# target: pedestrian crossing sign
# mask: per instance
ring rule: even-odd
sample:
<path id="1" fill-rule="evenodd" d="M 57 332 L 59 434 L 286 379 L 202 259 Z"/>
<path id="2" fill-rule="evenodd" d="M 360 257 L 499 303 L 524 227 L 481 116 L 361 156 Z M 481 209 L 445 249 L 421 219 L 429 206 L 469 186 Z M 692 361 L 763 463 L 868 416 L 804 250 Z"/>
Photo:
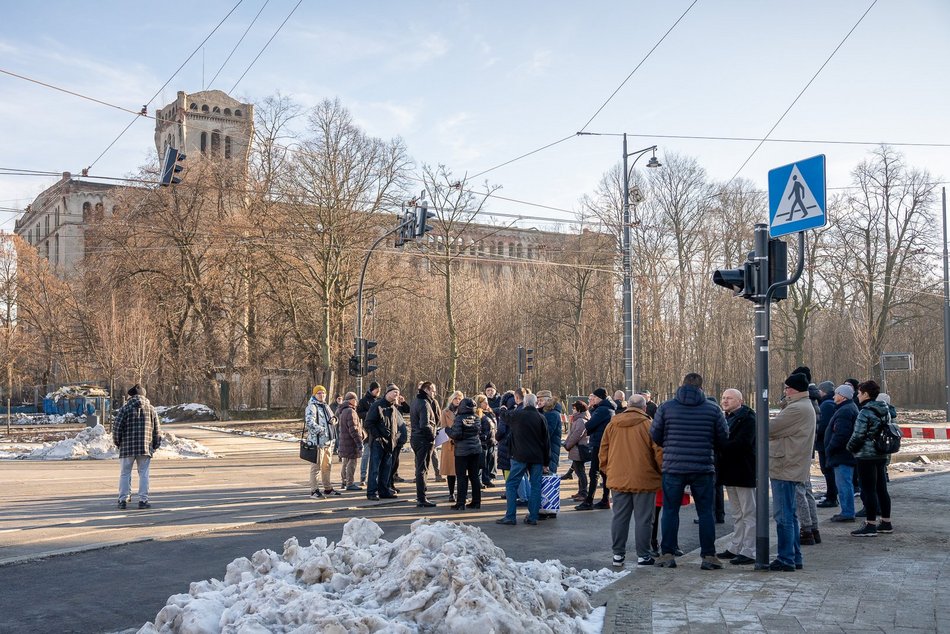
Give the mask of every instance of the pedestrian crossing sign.
<path id="1" fill-rule="evenodd" d="M 768 174 L 769 192 L 769 231 L 772 238 L 824 226 L 827 222 L 826 202 L 825 155 L 816 156 L 770 170 Z"/>

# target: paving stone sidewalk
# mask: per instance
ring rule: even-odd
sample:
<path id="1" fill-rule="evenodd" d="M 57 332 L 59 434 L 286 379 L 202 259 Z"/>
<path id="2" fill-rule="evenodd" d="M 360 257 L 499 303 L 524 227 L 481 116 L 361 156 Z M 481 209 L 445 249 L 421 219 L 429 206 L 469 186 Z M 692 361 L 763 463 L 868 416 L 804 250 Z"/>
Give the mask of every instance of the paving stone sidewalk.
<path id="1" fill-rule="evenodd" d="M 676 570 L 633 566 L 630 574 L 593 597 L 594 604 L 607 606 L 603 633 L 650 632 L 825 632 L 950 633 L 950 478 L 948 473 L 892 481 L 889 487 L 892 496 L 894 533 L 859 539 L 848 535 L 855 525 L 828 523 L 834 509 L 820 509 L 822 544 L 804 547 L 804 569 L 793 573 L 762 572 L 727 564 L 722 571 L 700 571 L 698 551 L 679 558 Z M 773 521 L 771 541 L 774 556 L 775 533 Z"/>

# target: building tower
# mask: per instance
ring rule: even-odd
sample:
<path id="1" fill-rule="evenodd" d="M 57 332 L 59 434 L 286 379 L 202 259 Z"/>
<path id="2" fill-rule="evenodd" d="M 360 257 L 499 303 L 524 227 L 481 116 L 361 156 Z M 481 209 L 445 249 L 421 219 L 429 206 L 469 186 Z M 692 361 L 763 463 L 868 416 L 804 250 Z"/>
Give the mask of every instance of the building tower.
<path id="1" fill-rule="evenodd" d="M 195 155 L 199 153 L 228 160 L 239 161 L 242 167 L 246 167 L 253 133 L 253 105 L 241 103 L 218 89 L 189 94 L 178 90 L 176 100 L 156 111 L 155 145 L 160 157 L 164 156 L 166 147 L 172 146 L 187 154 Z"/>

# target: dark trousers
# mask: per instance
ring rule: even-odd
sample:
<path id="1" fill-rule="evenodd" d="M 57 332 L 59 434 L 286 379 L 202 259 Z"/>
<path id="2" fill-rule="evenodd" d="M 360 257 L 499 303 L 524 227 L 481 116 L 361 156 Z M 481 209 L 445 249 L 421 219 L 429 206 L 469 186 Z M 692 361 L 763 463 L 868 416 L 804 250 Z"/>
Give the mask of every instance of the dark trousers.
<path id="1" fill-rule="evenodd" d="M 724 486 L 720 484 L 715 486 L 715 518 L 716 522 L 724 522 L 725 518 L 724 501 Z"/>
<path id="2" fill-rule="evenodd" d="M 586 502 L 592 503 L 597 490 L 598 482 L 598 477 L 602 475 L 599 469 L 599 446 L 591 446 L 592 455 L 589 472 L 589 479 Z M 605 475 L 603 478 L 603 500 L 609 500 L 609 492 Z"/>
<path id="3" fill-rule="evenodd" d="M 464 504 L 467 495 L 469 482 L 471 484 L 472 490 L 472 504 L 476 505 L 480 505 L 481 501 L 481 490 L 479 476 L 482 454 L 473 454 L 464 456 L 455 455 L 455 459 L 458 482 L 458 487 L 457 504 Z"/>
<path id="4" fill-rule="evenodd" d="M 381 445 L 374 441 L 370 443 L 370 458 L 367 482 L 367 497 L 375 494 L 381 497 L 391 497 L 391 493 L 389 485 L 391 477 L 393 453 Z"/>
<path id="5" fill-rule="evenodd" d="M 861 486 L 861 498 L 866 510 L 866 521 L 871 524 L 879 518 L 891 518 L 891 500 L 887 489 L 886 472 L 886 459 L 865 460 L 858 459 L 856 469 Z"/>
<path id="6" fill-rule="evenodd" d="M 673 554 L 678 546 L 679 512 L 686 484 L 689 485 L 694 499 L 699 522 L 699 532 L 701 547 L 701 556 L 715 555 L 714 488 L 714 475 L 709 473 L 672 474 L 663 472 L 662 477 L 663 501 L 663 511 L 661 521 L 661 546 L 662 554 Z"/>
<path id="7" fill-rule="evenodd" d="M 426 481 L 431 462 L 433 443 L 421 440 L 417 441 L 413 439 L 411 446 L 414 452 L 415 460 L 415 473 L 416 495 L 418 501 L 422 501 L 426 499 L 427 486 Z"/>
<path id="8" fill-rule="evenodd" d="M 482 475 L 481 479 L 484 484 L 490 484 L 496 478 L 497 450 L 496 446 L 489 446 L 485 452 L 484 457 L 484 465 L 482 471 Z"/>
<path id="9" fill-rule="evenodd" d="M 395 479 L 396 475 L 398 475 L 398 470 L 400 462 L 400 456 L 403 444 L 395 445 L 395 448 L 392 454 L 392 462 L 388 484 L 389 488 L 394 489 Z"/>
<path id="10" fill-rule="evenodd" d="M 835 503 L 838 499 L 838 491 L 834 467 L 828 467 L 825 455 L 824 450 L 819 450 L 818 453 L 820 469 L 826 482 L 826 499 Z"/>

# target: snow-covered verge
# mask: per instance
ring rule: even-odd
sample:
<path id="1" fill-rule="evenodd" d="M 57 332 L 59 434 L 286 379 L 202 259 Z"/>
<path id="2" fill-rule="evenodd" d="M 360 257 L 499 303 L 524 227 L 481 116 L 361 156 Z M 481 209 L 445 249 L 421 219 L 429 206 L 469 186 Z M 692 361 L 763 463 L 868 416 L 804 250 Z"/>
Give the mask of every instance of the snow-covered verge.
<path id="1" fill-rule="evenodd" d="M 172 406 L 157 406 L 156 410 L 164 423 L 188 421 L 212 421 L 219 420 L 214 410 L 206 405 L 198 403 L 188 403 Z"/>
<path id="2" fill-rule="evenodd" d="M 298 442 L 300 438 L 296 435 L 287 433 L 277 432 L 265 432 L 214 426 L 202 425 L 193 425 L 194 428 L 199 429 L 227 433 L 245 436 L 254 437 L 287 442 Z"/>
<path id="3" fill-rule="evenodd" d="M 111 437 L 101 424 L 94 427 L 82 430 L 76 436 L 56 442 L 43 443 L 40 447 L 14 444 L 0 446 L 0 459 L 48 460 L 113 459 L 117 458 L 119 453 Z M 210 449 L 193 440 L 179 437 L 169 432 L 162 432 L 162 445 L 152 458 L 161 459 L 210 458 L 217 457 Z"/>
<path id="4" fill-rule="evenodd" d="M 78 416 L 72 413 L 68 413 L 63 415 L 30 414 L 26 415 L 18 413 L 17 418 L 13 419 L 12 424 L 20 426 L 33 425 L 62 425 L 85 424 L 86 420 L 86 415 Z"/>
<path id="5" fill-rule="evenodd" d="M 460 632 L 535 633 L 600 632 L 604 610 L 592 610 L 587 597 L 625 574 L 603 569 L 599 571 L 575 570 L 556 561 L 519 563 L 510 559 L 477 527 L 449 522 L 415 521 L 409 533 L 390 542 L 382 539 L 383 529 L 367 518 L 349 519 L 338 544 L 321 537 L 302 547 L 294 537 L 285 542 L 282 555 L 270 550 L 260 550 L 249 558 L 239 558 L 228 564 L 223 581 L 215 579 L 191 583 L 188 594 L 172 595 L 153 621 L 141 627 L 139 634 L 169 633 L 188 634 L 227 632 L 282 632 L 301 631 L 340 634 L 348 632 Z"/>

